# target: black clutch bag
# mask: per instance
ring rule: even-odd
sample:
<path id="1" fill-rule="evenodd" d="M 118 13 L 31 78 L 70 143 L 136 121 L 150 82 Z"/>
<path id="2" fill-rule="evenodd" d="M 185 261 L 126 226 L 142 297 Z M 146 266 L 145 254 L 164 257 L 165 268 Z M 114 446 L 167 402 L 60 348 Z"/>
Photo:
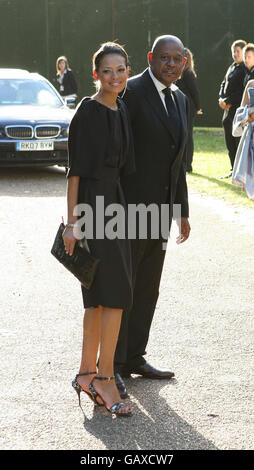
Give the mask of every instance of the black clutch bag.
<path id="1" fill-rule="evenodd" d="M 64 242 L 62 236 L 65 227 L 64 223 L 61 223 L 57 232 L 51 251 L 52 255 L 67 269 L 77 278 L 86 289 L 90 289 L 94 279 L 98 266 L 100 260 L 94 258 L 90 253 L 87 241 L 85 238 L 76 242 L 74 250 L 72 255 L 67 254 L 65 250 Z"/>

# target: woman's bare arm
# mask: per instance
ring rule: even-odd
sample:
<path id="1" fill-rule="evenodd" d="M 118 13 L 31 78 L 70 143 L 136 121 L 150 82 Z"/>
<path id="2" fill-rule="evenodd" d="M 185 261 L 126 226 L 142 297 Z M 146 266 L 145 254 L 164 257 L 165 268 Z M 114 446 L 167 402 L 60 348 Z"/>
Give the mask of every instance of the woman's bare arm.
<path id="1" fill-rule="evenodd" d="M 67 181 L 67 223 L 75 223 L 78 217 L 73 215 L 74 209 L 78 202 L 78 193 L 80 176 L 71 176 Z M 76 240 L 74 236 L 72 227 L 66 227 L 63 233 L 63 237 L 65 248 L 67 254 L 72 255 L 75 246 Z"/>
<path id="2" fill-rule="evenodd" d="M 78 202 L 78 193 L 80 176 L 71 176 L 67 181 L 67 222 L 70 223 L 75 223 L 77 220 L 77 216 L 73 216 L 74 208 Z"/>

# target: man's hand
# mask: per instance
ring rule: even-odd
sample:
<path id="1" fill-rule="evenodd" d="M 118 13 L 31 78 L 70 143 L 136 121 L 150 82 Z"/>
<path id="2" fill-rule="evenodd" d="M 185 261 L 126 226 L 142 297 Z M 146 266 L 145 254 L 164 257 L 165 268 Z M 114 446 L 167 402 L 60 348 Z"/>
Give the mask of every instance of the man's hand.
<path id="1" fill-rule="evenodd" d="M 176 222 L 179 228 L 179 235 L 176 240 L 176 244 L 180 244 L 186 241 L 189 237 L 190 232 L 191 228 L 187 217 L 181 217 L 181 218 L 176 220 Z"/>
<path id="2" fill-rule="evenodd" d="M 220 98 L 219 101 L 219 105 L 223 110 L 228 109 L 231 107 L 231 104 L 226 104 L 222 98 Z"/>

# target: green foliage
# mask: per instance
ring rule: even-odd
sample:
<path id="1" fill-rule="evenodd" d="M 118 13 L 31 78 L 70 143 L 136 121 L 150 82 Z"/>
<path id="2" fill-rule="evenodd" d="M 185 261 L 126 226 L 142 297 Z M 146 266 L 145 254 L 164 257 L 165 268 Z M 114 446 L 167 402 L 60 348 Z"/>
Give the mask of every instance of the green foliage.
<path id="1" fill-rule="evenodd" d="M 66 55 L 77 80 L 79 91 L 79 99 L 94 93 L 91 63 L 92 56 L 102 43 L 109 40 L 116 40 L 125 46 L 130 58 L 131 76 L 140 73 L 147 67 L 147 52 L 151 50 L 154 39 L 163 34 L 172 34 L 178 36 L 189 49 L 193 51 L 202 108 L 205 114 L 196 117 L 196 125 L 219 126 L 223 113 L 218 104 L 219 88 L 228 67 L 232 62 L 230 46 L 234 40 L 240 38 L 252 41 L 253 33 L 253 0 L 245 0 L 241 3 L 233 0 L 83 0 L 0 0 L 1 27 L 0 32 L 1 56 L 1 67 L 18 67 L 41 73 L 57 86 L 55 64 L 58 56 Z"/>

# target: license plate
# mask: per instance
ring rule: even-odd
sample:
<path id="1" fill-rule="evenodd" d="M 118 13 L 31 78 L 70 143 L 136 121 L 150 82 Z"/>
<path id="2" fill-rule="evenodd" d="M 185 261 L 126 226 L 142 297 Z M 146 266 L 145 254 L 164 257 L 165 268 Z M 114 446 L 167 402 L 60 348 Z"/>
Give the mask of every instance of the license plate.
<path id="1" fill-rule="evenodd" d="M 50 151 L 54 150 L 54 142 L 50 141 L 44 142 L 46 141 L 20 141 L 16 143 L 16 150 L 19 151 Z"/>

